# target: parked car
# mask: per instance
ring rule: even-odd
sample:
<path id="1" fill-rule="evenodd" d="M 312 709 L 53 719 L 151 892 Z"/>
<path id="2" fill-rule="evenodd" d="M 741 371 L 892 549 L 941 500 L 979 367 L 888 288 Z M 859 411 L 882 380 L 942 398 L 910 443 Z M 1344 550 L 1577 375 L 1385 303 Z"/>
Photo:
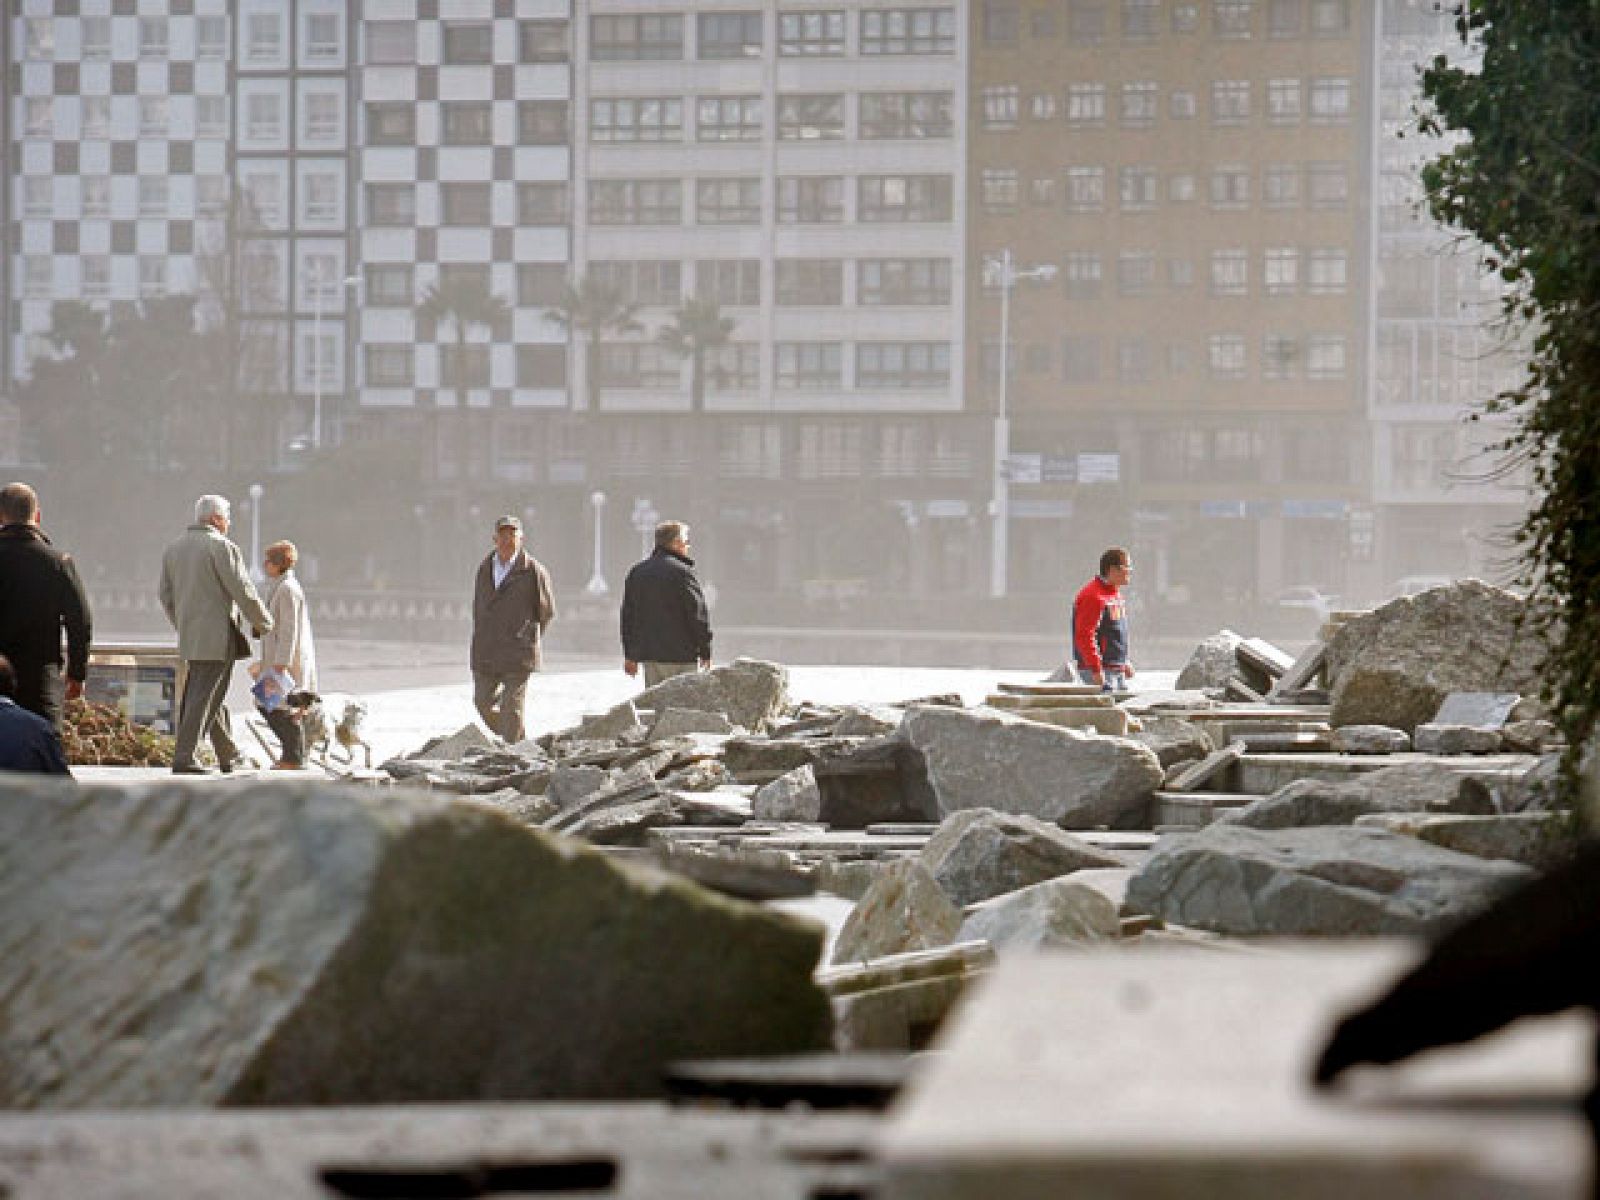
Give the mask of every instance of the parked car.
<path id="1" fill-rule="evenodd" d="M 1279 608 L 1302 609 L 1312 612 L 1319 621 L 1325 621 L 1337 605 L 1337 597 L 1326 594 L 1315 585 L 1296 585 L 1281 592 L 1275 597 L 1272 603 Z"/>

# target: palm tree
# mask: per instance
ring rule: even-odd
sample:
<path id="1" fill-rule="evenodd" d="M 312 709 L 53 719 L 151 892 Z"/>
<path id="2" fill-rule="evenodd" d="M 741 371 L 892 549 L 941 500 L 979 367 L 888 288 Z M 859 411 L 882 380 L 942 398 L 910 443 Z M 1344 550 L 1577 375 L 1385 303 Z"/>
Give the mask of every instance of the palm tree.
<path id="1" fill-rule="evenodd" d="M 462 419 L 463 440 L 469 439 L 463 459 L 469 466 L 477 456 L 472 442 L 478 441 L 474 425 L 468 421 L 466 344 L 471 329 L 482 327 L 491 331 L 509 321 L 511 306 L 500 296 L 492 292 L 485 280 L 464 275 L 443 277 L 427 288 L 417 309 L 418 315 L 437 329 L 446 323 L 454 328 L 455 361 L 451 372 Z M 438 437 L 438 407 L 434 407 L 433 454 L 436 472 L 439 452 Z M 488 458 L 488 445 L 484 442 L 484 460 Z"/>
<path id="2" fill-rule="evenodd" d="M 609 333 L 624 335 L 637 332 L 642 328 L 635 318 L 637 309 L 619 290 L 590 276 L 584 276 L 564 286 L 560 301 L 544 313 L 545 318 L 583 340 L 586 388 L 589 408 L 592 413 L 600 409 L 600 390 L 599 350 L 602 338 Z"/>
<path id="3" fill-rule="evenodd" d="M 705 369 L 707 357 L 730 342 L 736 321 L 722 315 L 719 302 L 715 298 L 707 296 L 692 296 L 674 314 L 673 323 L 658 331 L 657 341 L 671 352 L 691 362 L 691 411 L 702 412 L 705 408 Z"/>

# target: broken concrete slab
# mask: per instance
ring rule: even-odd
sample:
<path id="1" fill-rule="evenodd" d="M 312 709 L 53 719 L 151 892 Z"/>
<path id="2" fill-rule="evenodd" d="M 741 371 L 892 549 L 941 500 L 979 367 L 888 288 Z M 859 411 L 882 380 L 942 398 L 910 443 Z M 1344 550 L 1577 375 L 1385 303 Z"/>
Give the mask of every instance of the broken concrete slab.
<path id="1" fill-rule="evenodd" d="M 1235 649 L 1235 656 L 1241 666 L 1247 667 L 1271 680 L 1282 678 L 1295 664 L 1295 658 L 1262 638 L 1250 637 L 1242 640 Z"/>
<path id="2" fill-rule="evenodd" d="M 1477 726 L 1428 723 L 1416 726 L 1413 741 L 1418 752 L 1439 755 L 1486 755 L 1498 753 L 1501 748 L 1501 736 L 1498 729 Z"/>
<path id="3" fill-rule="evenodd" d="M 731 722 L 722 714 L 684 708 L 671 707 L 660 712 L 650 727 L 647 736 L 647 741 L 656 742 L 692 734 L 730 734 L 734 731 Z"/>
<path id="4" fill-rule="evenodd" d="M 985 942 L 967 942 L 934 949 L 886 956 L 866 962 L 820 969 L 817 974 L 818 985 L 831 997 L 837 1050 L 847 1053 L 871 1050 L 911 1052 L 926 1049 L 958 1000 L 995 962 L 994 949 Z"/>
<path id="5" fill-rule="evenodd" d="M 1117 907 L 1097 889 L 1077 882 L 1070 875 L 1043 881 L 989 899 L 967 909 L 958 937 L 962 941 L 981 939 L 989 942 L 999 952 L 1009 952 L 1092 942 L 1109 942 L 1121 938 L 1121 928 Z"/>
<path id="6" fill-rule="evenodd" d="M 720 713 L 733 724 L 754 732 L 762 729 L 782 712 L 788 703 L 788 671 L 780 664 L 740 657 L 727 666 L 675 676 L 640 693 L 634 700 L 638 706 L 660 712 L 672 707 Z"/>
<path id="7" fill-rule="evenodd" d="M 1577 836 L 1569 814 L 1540 812 L 1499 815 L 1468 815 L 1425 813 L 1389 813 L 1360 817 L 1356 824 L 1411 836 L 1441 847 L 1482 858 L 1511 860 L 1545 872 L 1569 858 L 1577 847 Z"/>
<path id="8" fill-rule="evenodd" d="M 616 741 L 631 736 L 643 735 L 644 730 L 640 715 L 632 700 L 625 700 L 603 713 L 586 716 L 567 736 L 572 739 L 584 741 Z"/>
<path id="9" fill-rule="evenodd" d="M 1017 715 L 1029 720 L 1058 727 L 1078 729 L 1108 736 L 1126 737 L 1130 734 L 1131 723 L 1127 712 L 1114 707 L 1028 707 L 1017 710 Z"/>
<path id="10" fill-rule="evenodd" d="M 1179 717 L 1158 715 L 1145 715 L 1139 717 L 1141 728 L 1129 736 L 1153 751 L 1164 770 L 1176 763 L 1202 759 L 1216 748 L 1202 727 L 1196 723 Z"/>
<path id="11" fill-rule="evenodd" d="M 946 896 L 933 876 L 918 860 L 906 859 L 889 864 L 877 876 L 842 927 L 831 959 L 834 964 L 851 963 L 909 951 L 945 946 L 953 941 L 961 923 L 961 912 Z"/>
<path id="12" fill-rule="evenodd" d="M 1518 692 L 1480 692 L 1462 691 L 1449 693 L 1441 703 L 1430 723 L 1442 725 L 1465 725 L 1498 729 L 1508 720 L 1522 698 Z"/>
<path id="13" fill-rule="evenodd" d="M 1334 752 L 1345 754 L 1383 756 L 1402 753 L 1411 749 L 1411 738 L 1405 731 L 1382 725 L 1347 725 L 1332 731 L 1331 747 Z"/>
<path id="14" fill-rule="evenodd" d="M 1162 790 L 1173 792 L 1195 791 L 1226 773 L 1238 763 L 1247 751 L 1244 742 L 1236 741 L 1208 755 L 1199 762 L 1186 767 L 1164 781 Z"/>
<path id="15" fill-rule="evenodd" d="M 398 1103 L 656 1095 L 661 1064 L 684 1057 L 798 1051 L 828 1044 L 828 1009 L 809 979 L 823 940 L 814 926 L 721 898 L 670 876 L 613 863 L 580 843 L 523 828 L 480 804 L 282 779 L 230 787 L 63 788 L 13 779 L 0 812 L 0 945 L 10 976 L 6 1038 L 0 1041 L 0 1105 L 32 1108 Z M 569 1031 L 584 1029 L 584 1053 L 573 1055 Z"/>
<path id="16" fill-rule="evenodd" d="M 982 809 L 958 811 L 943 822 L 922 850 L 921 860 L 953 903 L 962 907 L 1082 869 L 1127 866 L 1127 859 L 1117 853 L 1104 851 L 1050 823 L 1029 816 Z"/>
<path id="17" fill-rule="evenodd" d="M 759 820 L 782 821 L 819 821 L 821 807 L 821 797 L 813 767 L 806 764 L 757 789 L 752 798 L 752 816 Z"/>
<path id="18" fill-rule="evenodd" d="M 1311 686 L 1322 672 L 1326 662 L 1326 644 L 1319 641 L 1307 647 L 1282 675 L 1274 681 L 1267 694 L 1268 702 L 1275 703 L 1294 696 Z"/>
<path id="19" fill-rule="evenodd" d="M 1175 688 L 1182 690 L 1223 687 L 1236 668 L 1236 650 L 1244 638 L 1230 630 L 1225 629 L 1202 640 L 1176 678 Z"/>
<path id="20" fill-rule="evenodd" d="M 453 734 L 429 740 L 420 749 L 405 757 L 412 759 L 432 759 L 444 761 L 452 761 L 464 757 L 468 750 L 478 748 L 491 749 L 497 741 L 474 721 L 462 727 Z"/>

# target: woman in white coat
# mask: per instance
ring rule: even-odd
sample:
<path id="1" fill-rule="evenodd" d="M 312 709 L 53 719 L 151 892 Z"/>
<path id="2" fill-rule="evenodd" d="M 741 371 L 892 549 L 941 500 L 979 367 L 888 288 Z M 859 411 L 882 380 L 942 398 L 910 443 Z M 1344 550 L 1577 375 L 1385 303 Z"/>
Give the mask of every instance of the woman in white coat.
<path id="1" fill-rule="evenodd" d="M 251 675 L 257 677 L 268 668 L 291 676 L 295 690 L 317 691 L 315 648 L 303 589 L 293 570 L 299 555 L 292 541 L 280 541 L 266 547 L 263 567 L 268 578 L 264 590 L 265 605 L 273 620 L 272 630 L 262 637 L 259 660 L 250 667 Z M 282 746 L 281 756 L 274 769 L 299 769 L 305 764 L 305 736 L 294 709 L 281 704 L 271 711 L 260 709 Z"/>

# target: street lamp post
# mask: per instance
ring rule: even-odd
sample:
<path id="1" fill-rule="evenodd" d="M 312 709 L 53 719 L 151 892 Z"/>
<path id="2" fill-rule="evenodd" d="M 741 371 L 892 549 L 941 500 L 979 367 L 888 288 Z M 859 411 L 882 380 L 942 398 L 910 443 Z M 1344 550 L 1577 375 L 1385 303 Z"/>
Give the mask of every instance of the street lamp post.
<path id="1" fill-rule="evenodd" d="M 632 525 L 641 537 L 641 552 L 644 557 L 650 557 L 654 546 L 654 530 L 660 519 L 660 514 L 648 498 L 636 498 L 632 513 Z"/>
<path id="2" fill-rule="evenodd" d="M 322 377 L 321 328 L 323 305 L 323 279 L 321 269 L 313 270 L 313 303 L 314 313 L 312 359 L 313 387 L 313 415 L 311 445 L 313 450 L 320 450 L 322 445 Z M 346 275 L 341 282 L 341 287 L 350 288 L 356 286 L 360 281 L 357 275 Z"/>
<path id="3" fill-rule="evenodd" d="M 1008 404 L 1009 372 L 1009 315 L 1011 291 L 1017 282 L 1023 280 L 1049 281 L 1055 278 L 1058 269 L 1052 264 L 1043 264 L 1027 268 L 1018 268 L 1008 247 L 996 257 L 985 258 L 983 266 L 985 285 L 998 287 L 1001 293 L 1000 372 L 998 402 L 995 418 L 990 513 L 992 521 L 990 595 L 997 598 L 1007 595 L 1008 571 L 1009 501 L 1009 427 Z"/>
<path id="4" fill-rule="evenodd" d="M 603 491 L 596 491 L 589 496 L 594 515 L 593 548 L 593 573 L 585 588 L 587 594 L 594 597 L 604 597 L 609 593 L 609 587 L 603 575 L 603 512 L 607 498 Z"/>
<path id="5" fill-rule="evenodd" d="M 261 500 L 264 494 L 264 486 L 258 483 L 252 483 L 247 490 L 251 503 L 251 567 L 252 577 L 259 582 L 263 577 L 261 563 L 260 524 Z"/>

